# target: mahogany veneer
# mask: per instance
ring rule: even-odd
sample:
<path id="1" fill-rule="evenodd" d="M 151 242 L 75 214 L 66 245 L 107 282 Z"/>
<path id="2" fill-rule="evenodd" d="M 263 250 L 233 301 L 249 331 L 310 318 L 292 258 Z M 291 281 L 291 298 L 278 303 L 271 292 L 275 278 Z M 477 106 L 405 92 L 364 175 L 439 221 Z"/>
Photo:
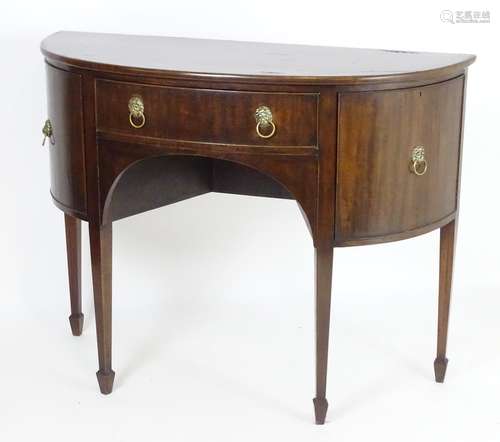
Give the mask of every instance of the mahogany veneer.
<path id="1" fill-rule="evenodd" d="M 377 243 L 412 237 L 437 228 L 441 228 L 438 339 L 435 373 L 436 382 L 443 382 L 447 365 L 446 346 L 459 190 L 466 70 L 476 57 L 467 55 L 302 46 L 174 38 L 62 32 L 46 37 L 41 46 L 46 61 L 49 121 L 44 133 L 50 138 L 51 195 L 65 215 L 71 307 L 70 323 L 74 336 L 82 332 L 80 219 L 89 222 L 99 361 L 98 381 L 103 394 L 111 393 L 115 374 L 111 362 L 111 317 L 112 221 L 210 192 L 218 192 L 295 199 L 305 217 L 316 251 L 316 423 L 323 424 L 327 413 L 326 385 L 333 254 L 334 247 Z"/>

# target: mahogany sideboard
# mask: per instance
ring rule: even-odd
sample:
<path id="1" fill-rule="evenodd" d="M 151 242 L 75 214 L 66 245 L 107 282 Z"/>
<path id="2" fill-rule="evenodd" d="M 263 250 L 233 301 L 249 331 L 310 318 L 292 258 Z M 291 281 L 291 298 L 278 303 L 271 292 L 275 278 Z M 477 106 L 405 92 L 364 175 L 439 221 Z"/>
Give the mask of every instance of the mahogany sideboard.
<path id="1" fill-rule="evenodd" d="M 443 382 L 447 365 L 446 347 L 454 249 L 458 213 L 466 70 L 476 57 L 468 55 L 254 43 L 243 42 L 68 32 L 58 32 L 44 39 L 40 47 L 46 62 L 48 105 L 48 118 L 43 128 L 44 142 L 50 153 L 51 193 L 55 205 L 64 212 L 65 218 L 71 311 L 70 323 L 74 336 L 82 333 L 81 282 L 81 219 L 89 225 L 99 364 L 98 381 L 102 394 L 111 393 L 115 374 L 112 368 L 112 221 L 210 192 L 295 199 L 305 219 L 315 248 L 316 332 L 316 394 L 314 401 L 316 423 L 324 424 L 327 408 L 326 389 L 333 248 L 402 240 L 440 228 L 440 262 L 437 355 L 434 364 L 436 382 Z"/>

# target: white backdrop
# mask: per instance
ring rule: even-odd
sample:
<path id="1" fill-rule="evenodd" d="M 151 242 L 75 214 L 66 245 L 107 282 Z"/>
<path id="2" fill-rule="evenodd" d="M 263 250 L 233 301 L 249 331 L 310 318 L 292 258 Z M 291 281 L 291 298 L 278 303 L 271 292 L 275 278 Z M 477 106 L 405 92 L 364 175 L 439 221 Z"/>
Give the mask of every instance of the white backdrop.
<path id="1" fill-rule="evenodd" d="M 498 187 L 499 117 L 498 60 L 499 2 L 420 1 L 411 5 L 404 2 L 260 1 L 63 1 L 5 3 L 0 16 L 2 164 L 0 180 L 0 440 L 147 441 L 239 440 L 383 441 L 498 441 L 500 432 L 500 256 Z M 87 232 L 84 228 L 83 285 L 85 324 L 82 338 L 72 338 L 67 318 L 69 312 L 63 218 L 49 198 L 48 151 L 40 146 L 46 110 L 44 65 L 38 44 L 43 37 L 60 29 L 431 51 L 474 53 L 479 57 L 469 71 L 464 147 L 461 210 L 449 344 L 449 366 L 445 385 L 433 383 L 437 306 L 438 232 L 399 243 L 337 250 L 334 260 L 332 330 L 328 390 L 330 406 L 325 427 L 313 426 L 313 247 L 297 206 L 290 201 L 211 194 L 117 222 L 114 229 L 114 348 L 115 390 L 108 398 L 99 394 L 96 378 L 97 362 Z M 442 9 L 490 11 L 492 24 L 448 24 L 439 19 Z"/>

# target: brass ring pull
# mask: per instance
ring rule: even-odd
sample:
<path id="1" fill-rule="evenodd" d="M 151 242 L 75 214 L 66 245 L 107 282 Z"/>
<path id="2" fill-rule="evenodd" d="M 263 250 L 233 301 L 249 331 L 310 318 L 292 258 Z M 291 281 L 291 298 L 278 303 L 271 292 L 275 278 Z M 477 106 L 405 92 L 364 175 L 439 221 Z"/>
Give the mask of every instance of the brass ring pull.
<path id="1" fill-rule="evenodd" d="M 413 149 L 410 161 L 410 171 L 418 176 L 422 176 L 427 172 L 428 168 L 428 164 L 425 158 L 425 150 L 423 146 L 417 146 Z"/>
<path id="2" fill-rule="evenodd" d="M 259 136 L 260 137 L 265 139 L 270 138 L 275 134 L 276 128 L 275 124 L 271 121 L 270 123 L 266 124 L 266 126 L 269 126 L 270 125 L 272 129 L 271 130 L 268 134 L 263 134 L 260 129 L 262 124 L 263 127 L 264 125 L 264 124 L 260 122 L 257 123 L 256 127 L 256 131 Z"/>
<path id="3" fill-rule="evenodd" d="M 142 128 L 145 124 L 146 120 L 144 112 L 144 104 L 141 97 L 137 95 L 133 95 L 130 99 L 128 103 L 129 115 L 129 121 L 132 127 L 138 129 Z"/>
<path id="4" fill-rule="evenodd" d="M 273 118 L 271 110 L 266 106 L 259 106 L 255 112 L 255 118 L 257 122 L 256 131 L 259 137 L 266 139 L 271 138 L 275 134 L 276 130 L 276 126 L 274 122 L 273 123 Z M 263 133 L 262 129 L 266 129 L 271 126 L 271 130 L 267 133 Z"/>
<path id="5" fill-rule="evenodd" d="M 145 115 L 142 113 L 140 114 L 136 117 L 134 114 L 130 113 L 129 116 L 129 121 L 132 126 L 137 129 L 139 129 L 143 127 L 145 123 Z M 136 124 L 134 121 L 134 118 L 140 118 L 140 123 Z"/>
<path id="6" fill-rule="evenodd" d="M 427 162 L 425 159 L 422 161 L 413 161 L 411 167 L 412 171 L 415 175 L 420 176 L 424 175 L 426 173 L 428 166 Z"/>

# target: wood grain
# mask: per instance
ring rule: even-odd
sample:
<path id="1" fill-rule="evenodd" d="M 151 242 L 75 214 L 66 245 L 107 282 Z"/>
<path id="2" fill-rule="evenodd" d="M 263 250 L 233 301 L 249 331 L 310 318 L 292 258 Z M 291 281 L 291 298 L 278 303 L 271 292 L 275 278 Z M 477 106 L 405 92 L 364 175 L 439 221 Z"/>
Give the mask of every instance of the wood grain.
<path id="1" fill-rule="evenodd" d="M 209 143 L 278 146 L 317 146 L 317 94 L 294 93 L 263 93 L 181 88 L 140 85 L 142 84 L 99 80 L 97 84 L 97 122 L 98 130 L 104 132 L 120 132 L 129 134 L 186 141 L 200 141 Z M 262 105 L 269 107 L 273 115 L 273 121 L 277 128 L 274 136 L 267 139 L 259 137 L 256 131 L 255 110 Z M 140 95 L 144 104 L 146 121 L 143 127 L 139 129 L 132 128 L 129 122 L 128 101 L 132 95 Z"/>
<path id="2" fill-rule="evenodd" d="M 74 209 L 76 213 L 86 214 L 86 199 L 83 132 L 83 127 L 81 79 L 81 75 L 71 73 L 46 65 L 48 108 L 48 118 L 52 121 L 54 145 L 47 140 L 45 145 L 49 149 L 51 173 L 51 193 L 54 199 L 61 204 Z"/>
<path id="3" fill-rule="evenodd" d="M 406 77 L 430 79 L 442 74 L 451 76 L 463 70 L 474 61 L 475 56 L 464 54 L 448 54 L 370 49 L 365 49 L 230 41 L 218 40 L 73 32 L 64 31 L 50 35 L 41 43 L 41 49 L 46 58 L 81 68 L 105 72 L 199 80 L 209 78 L 219 82 L 240 81 L 252 83 L 257 81 L 263 83 L 268 82 L 330 84 L 345 84 L 373 82 L 403 81 Z"/>
<path id="4" fill-rule="evenodd" d="M 453 269 L 455 245 L 455 237 L 457 225 L 455 220 L 440 229 L 440 250 L 439 273 L 438 333 L 437 346 L 437 355 L 434 364 L 436 382 L 443 383 L 448 362 L 446 355 L 449 315 L 453 273 Z"/>
<path id="5" fill-rule="evenodd" d="M 101 225 L 90 222 L 89 227 L 94 298 L 99 362 L 99 369 L 97 376 L 101 393 L 108 394 L 112 392 L 114 376 L 115 374 L 112 368 L 112 224 Z"/>
<path id="6" fill-rule="evenodd" d="M 431 86 L 400 90 L 341 94 L 340 101 L 337 200 L 335 240 L 340 243 L 357 239 L 364 240 L 374 237 L 380 238 L 418 229 L 438 221 L 454 213 L 456 208 L 462 103 L 463 77 Z M 410 172 L 409 164 L 413 147 L 424 146 L 428 169 L 426 175 L 418 176 Z"/>
<path id="7" fill-rule="evenodd" d="M 316 420 L 316 424 L 324 424 L 328 405 L 326 398 L 326 385 L 328 361 L 329 330 L 330 326 L 331 293 L 332 277 L 333 251 L 333 247 L 326 247 L 324 248 L 316 248 L 315 253 L 316 306 L 316 396 L 314 400 Z"/>
<path id="8" fill-rule="evenodd" d="M 73 336 L 80 336 L 82 332 L 83 326 L 84 316 L 82 312 L 81 287 L 81 220 L 70 215 L 65 214 L 65 225 L 66 237 L 67 259 L 70 298 L 71 314 L 69 318 L 71 328 Z"/>

